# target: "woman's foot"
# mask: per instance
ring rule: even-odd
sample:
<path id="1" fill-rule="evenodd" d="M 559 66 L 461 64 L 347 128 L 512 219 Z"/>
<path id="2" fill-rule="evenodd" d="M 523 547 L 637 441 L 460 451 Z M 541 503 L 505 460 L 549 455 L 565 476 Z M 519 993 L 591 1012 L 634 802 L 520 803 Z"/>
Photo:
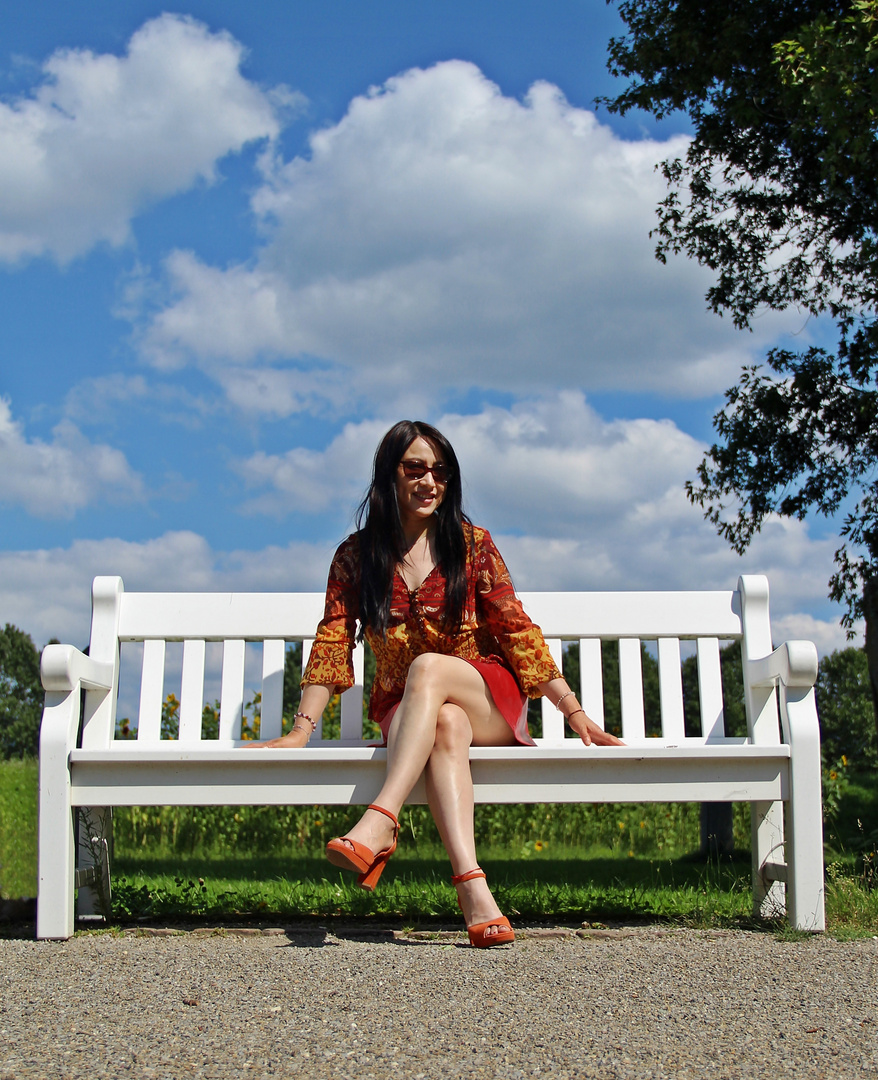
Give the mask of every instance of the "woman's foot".
<path id="1" fill-rule="evenodd" d="M 351 848 L 355 844 L 362 845 L 376 853 L 388 849 L 395 840 L 399 828 L 395 818 L 390 818 L 383 812 L 369 807 L 355 825 L 341 838 L 341 842 L 350 842 Z"/>
<path id="2" fill-rule="evenodd" d="M 388 811 L 373 804 L 346 836 L 330 840 L 326 848 L 327 857 L 333 865 L 358 873 L 358 882 L 365 890 L 374 890 L 388 860 L 397 847 L 398 822 L 395 816 Z"/>
<path id="3" fill-rule="evenodd" d="M 486 947 L 507 943 L 514 940 L 514 933 L 507 918 L 501 913 L 487 884 L 486 877 L 480 867 L 452 878 L 452 882 L 457 888 L 459 904 L 463 912 L 471 944 L 477 947 Z"/>

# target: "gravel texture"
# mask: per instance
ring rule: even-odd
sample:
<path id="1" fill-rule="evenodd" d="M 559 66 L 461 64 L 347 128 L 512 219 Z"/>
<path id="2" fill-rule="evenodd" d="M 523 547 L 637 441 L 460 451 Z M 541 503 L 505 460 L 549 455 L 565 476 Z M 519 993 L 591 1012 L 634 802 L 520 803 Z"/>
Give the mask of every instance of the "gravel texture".
<path id="1" fill-rule="evenodd" d="M 0 941 L 0 1080 L 40 1078 L 309 1078 L 573 1078 L 859 1078 L 878 1074 L 878 939 L 841 943 L 824 936 L 782 941 L 768 934 L 624 928 L 612 930 L 529 930 L 510 947 L 474 951 L 458 933 L 410 934 L 392 930 L 332 927 L 86 933 L 62 944 L 15 938 Z"/>

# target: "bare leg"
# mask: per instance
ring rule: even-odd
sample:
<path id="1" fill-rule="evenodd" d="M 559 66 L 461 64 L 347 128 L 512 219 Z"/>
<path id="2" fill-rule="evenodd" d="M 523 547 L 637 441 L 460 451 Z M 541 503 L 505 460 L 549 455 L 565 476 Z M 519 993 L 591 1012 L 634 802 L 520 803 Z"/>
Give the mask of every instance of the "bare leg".
<path id="1" fill-rule="evenodd" d="M 410 669 L 405 692 L 392 724 L 388 741 L 388 772 L 381 791 L 374 801 L 396 815 L 429 762 L 426 778 L 430 805 L 456 874 L 473 869 L 477 864 L 473 834 L 472 785 L 468 756 L 469 745 L 503 745 L 515 742 L 511 730 L 494 703 L 481 674 L 460 658 L 426 653 L 415 660 Z M 368 810 L 346 836 L 377 852 L 389 846 L 392 838 L 392 824 L 384 815 Z M 483 921 L 500 914 L 483 879 L 477 879 L 458 887 L 467 923 Z"/>
<path id="2" fill-rule="evenodd" d="M 434 746 L 426 767 L 425 777 L 428 801 L 439 832 L 451 862 L 453 874 L 459 875 L 478 867 L 473 828 L 474 799 L 472 777 L 469 760 L 469 748 L 473 741 L 474 733 L 466 712 L 457 705 L 446 704 L 440 709 Z M 460 884 L 457 888 L 466 923 L 471 925 L 497 918 L 501 913 L 484 878 L 476 878 Z M 514 741 L 511 730 L 503 720 L 509 743 Z"/>

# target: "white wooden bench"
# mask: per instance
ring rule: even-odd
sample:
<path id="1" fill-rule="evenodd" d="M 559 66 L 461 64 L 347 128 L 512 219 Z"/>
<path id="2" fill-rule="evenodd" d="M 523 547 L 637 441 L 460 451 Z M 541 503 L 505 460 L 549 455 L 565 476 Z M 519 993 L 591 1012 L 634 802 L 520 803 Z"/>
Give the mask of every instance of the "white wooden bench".
<path id="1" fill-rule="evenodd" d="M 46 697 L 40 739 L 39 878 L 37 937 L 63 939 L 73 934 L 75 887 L 87 903 L 94 869 L 107 845 L 94 824 L 111 816 L 103 809 L 129 805 L 369 804 L 381 786 L 387 752 L 363 740 L 363 653 L 355 653 L 356 686 L 342 696 L 341 739 L 327 740 L 319 728 L 306 749 L 247 748 L 239 742 L 245 695 L 245 649 L 261 649 L 261 738 L 280 734 L 285 643 L 302 639 L 305 655 L 322 612 L 323 594 L 126 593 L 118 577 L 95 578 L 89 656 L 68 645 L 47 645 L 41 663 Z M 600 641 L 618 641 L 624 747 L 586 748 L 578 738 L 565 738 L 560 714 L 543 701 L 543 734 L 536 747 L 472 748 L 471 759 L 477 801 L 484 803 L 565 802 L 751 802 L 752 811 L 752 875 L 755 911 L 765 916 L 785 912 L 794 928 L 824 929 L 820 750 L 813 686 L 817 672 L 817 652 L 812 642 L 789 642 L 772 651 L 766 578 L 746 575 L 734 591 L 659 593 L 523 593 L 525 608 L 541 626 L 559 663 L 564 642 L 580 648 L 582 705 L 597 722 L 604 720 Z M 748 736 L 725 735 L 720 669 L 720 642 L 741 641 Z M 136 742 L 114 738 L 120 679 L 120 649 L 141 653 Z M 663 737 L 645 738 L 641 641 L 657 650 Z M 697 653 L 701 734 L 685 734 L 680 644 Z M 161 739 L 161 709 L 173 655 L 183 641 L 178 740 Z M 222 652 L 219 739 L 201 740 L 202 710 L 212 672 L 205 654 Z M 75 838 L 75 808 L 89 808 L 90 831 Z M 410 801 L 426 801 L 420 785 Z"/>

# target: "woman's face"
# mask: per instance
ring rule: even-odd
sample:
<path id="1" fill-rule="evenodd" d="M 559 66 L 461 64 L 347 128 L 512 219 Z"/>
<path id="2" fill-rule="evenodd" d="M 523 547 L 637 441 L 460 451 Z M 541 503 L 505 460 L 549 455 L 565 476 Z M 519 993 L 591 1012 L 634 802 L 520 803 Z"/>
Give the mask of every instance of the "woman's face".
<path id="1" fill-rule="evenodd" d="M 436 465 L 446 465 L 444 458 L 436 452 L 432 444 L 420 436 L 412 441 L 404 453 L 401 461 L 397 468 L 396 487 L 399 510 L 403 525 L 416 523 L 428 519 L 437 509 L 445 496 L 446 482 L 437 480 L 431 470 L 418 478 L 407 477 L 404 470 L 404 464 L 409 464 L 410 469 L 416 464 L 429 469 Z"/>

